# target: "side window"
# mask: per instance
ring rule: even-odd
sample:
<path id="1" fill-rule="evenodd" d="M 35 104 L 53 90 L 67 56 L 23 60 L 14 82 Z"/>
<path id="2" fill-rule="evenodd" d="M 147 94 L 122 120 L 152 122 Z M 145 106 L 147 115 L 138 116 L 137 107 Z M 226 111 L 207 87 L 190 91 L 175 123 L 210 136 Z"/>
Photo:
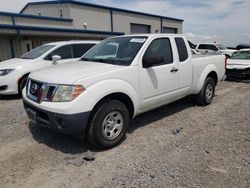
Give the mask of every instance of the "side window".
<path id="1" fill-rule="evenodd" d="M 186 60 L 187 58 L 188 60 L 188 53 L 185 42 L 183 39 L 184 38 L 179 37 L 177 38 L 175 38 L 175 40 L 177 47 L 179 58 L 180 62 L 182 62 Z"/>
<path id="2" fill-rule="evenodd" d="M 160 57 L 162 58 L 162 62 L 158 64 L 153 65 L 155 66 L 160 65 L 169 64 L 173 63 L 173 58 L 171 44 L 169 39 L 167 38 L 158 38 L 160 39 L 156 39 L 152 42 L 151 43 L 145 53 L 143 59 L 148 59 L 156 57 Z"/>
<path id="3" fill-rule="evenodd" d="M 85 54 L 88 50 L 94 46 L 96 44 L 74 44 L 73 47 L 73 58 L 78 58 Z"/>
<path id="4" fill-rule="evenodd" d="M 214 45 L 208 45 L 208 48 L 209 50 L 218 51 L 217 47 Z"/>
<path id="5" fill-rule="evenodd" d="M 202 44 L 200 44 L 198 48 L 199 49 L 207 49 L 206 45 Z"/>
<path id="6" fill-rule="evenodd" d="M 48 60 L 52 60 L 52 57 L 55 55 L 57 55 L 61 57 L 61 59 L 68 59 L 73 58 L 73 54 L 72 45 L 68 45 L 66 46 L 60 47 L 49 54 L 45 59 Z"/>

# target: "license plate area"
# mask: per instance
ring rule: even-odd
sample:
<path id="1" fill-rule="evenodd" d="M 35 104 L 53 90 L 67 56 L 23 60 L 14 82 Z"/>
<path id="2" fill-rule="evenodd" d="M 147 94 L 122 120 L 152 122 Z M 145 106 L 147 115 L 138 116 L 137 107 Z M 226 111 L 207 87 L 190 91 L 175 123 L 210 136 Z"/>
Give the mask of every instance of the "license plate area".
<path id="1" fill-rule="evenodd" d="M 32 122 L 32 123 L 36 124 L 37 122 L 37 112 L 36 112 L 33 110 L 29 108 L 26 109 L 28 116 Z"/>

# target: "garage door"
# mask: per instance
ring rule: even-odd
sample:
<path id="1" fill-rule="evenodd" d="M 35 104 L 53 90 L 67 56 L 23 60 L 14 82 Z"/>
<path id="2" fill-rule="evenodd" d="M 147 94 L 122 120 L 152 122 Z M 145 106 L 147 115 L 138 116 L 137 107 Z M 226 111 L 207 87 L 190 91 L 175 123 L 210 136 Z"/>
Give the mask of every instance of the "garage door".
<path id="1" fill-rule="evenodd" d="M 139 33 L 150 33 L 150 25 L 146 25 L 138 24 L 131 23 L 131 32 L 132 34 Z"/>
<path id="2" fill-rule="evenodd" d="M 163 33 L 178 33 L 178 32 L 177 28 L 163 27 Z"/>

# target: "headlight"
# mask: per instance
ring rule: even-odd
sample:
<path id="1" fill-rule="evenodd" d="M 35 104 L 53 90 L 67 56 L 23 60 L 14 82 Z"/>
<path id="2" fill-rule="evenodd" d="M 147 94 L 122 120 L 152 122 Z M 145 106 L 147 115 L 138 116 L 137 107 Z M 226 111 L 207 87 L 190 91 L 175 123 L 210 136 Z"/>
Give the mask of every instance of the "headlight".
<path id="1" fill-rule="evenodd" d="M 0 76 L 4 76 L 8 74 L 13 71 L 15 70 L 13 69 L 4 69 L 0 70 Z"/>
<path id="2" fill-rule="evenodd" d="M 59 86 L 56 91 L 52 100 L 54 102 L 69 102 L 76 98 L 78 96 L 83 92 L 84 92 L 85 88 L 83 86 L 79 85 L 59 85 Z"/>

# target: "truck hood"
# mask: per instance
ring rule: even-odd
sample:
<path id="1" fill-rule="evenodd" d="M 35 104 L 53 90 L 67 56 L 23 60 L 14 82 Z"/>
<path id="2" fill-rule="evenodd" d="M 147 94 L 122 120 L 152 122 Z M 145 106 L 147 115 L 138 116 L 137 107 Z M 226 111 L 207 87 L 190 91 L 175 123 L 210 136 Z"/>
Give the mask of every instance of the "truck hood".
<path id="1" fill-rule="evenodd" d="M 124 66 L 115 65 L 104 63 L 95 62 L 83 61 L 74 61 L 74 62 L 63 64 L 57 65 L 31 73 L 30 78 L 39 81 L 54 84 L 73 84 L 78 80 L 97 74 L 101 74 L 110 71 L 118 70 L 119 69 L 124 68 Z"/>
<path id="2" fill-rule="evenodd" d="M 250 68 L 250 60 L 236 59 L 228 59 L 227 62 L 227 68 L 232 69 L 243 69 Z"/>
<path id="3" fill-rule="evenodd" d="M 27 59 L 15 58 L 13 59 L 8 60 L 1 62 L 0 63 L 0 69 L 14 69 L 21 65 L 23 65 L 25 63 L 29 63 L 33 61 L 34 60 Z"/>

